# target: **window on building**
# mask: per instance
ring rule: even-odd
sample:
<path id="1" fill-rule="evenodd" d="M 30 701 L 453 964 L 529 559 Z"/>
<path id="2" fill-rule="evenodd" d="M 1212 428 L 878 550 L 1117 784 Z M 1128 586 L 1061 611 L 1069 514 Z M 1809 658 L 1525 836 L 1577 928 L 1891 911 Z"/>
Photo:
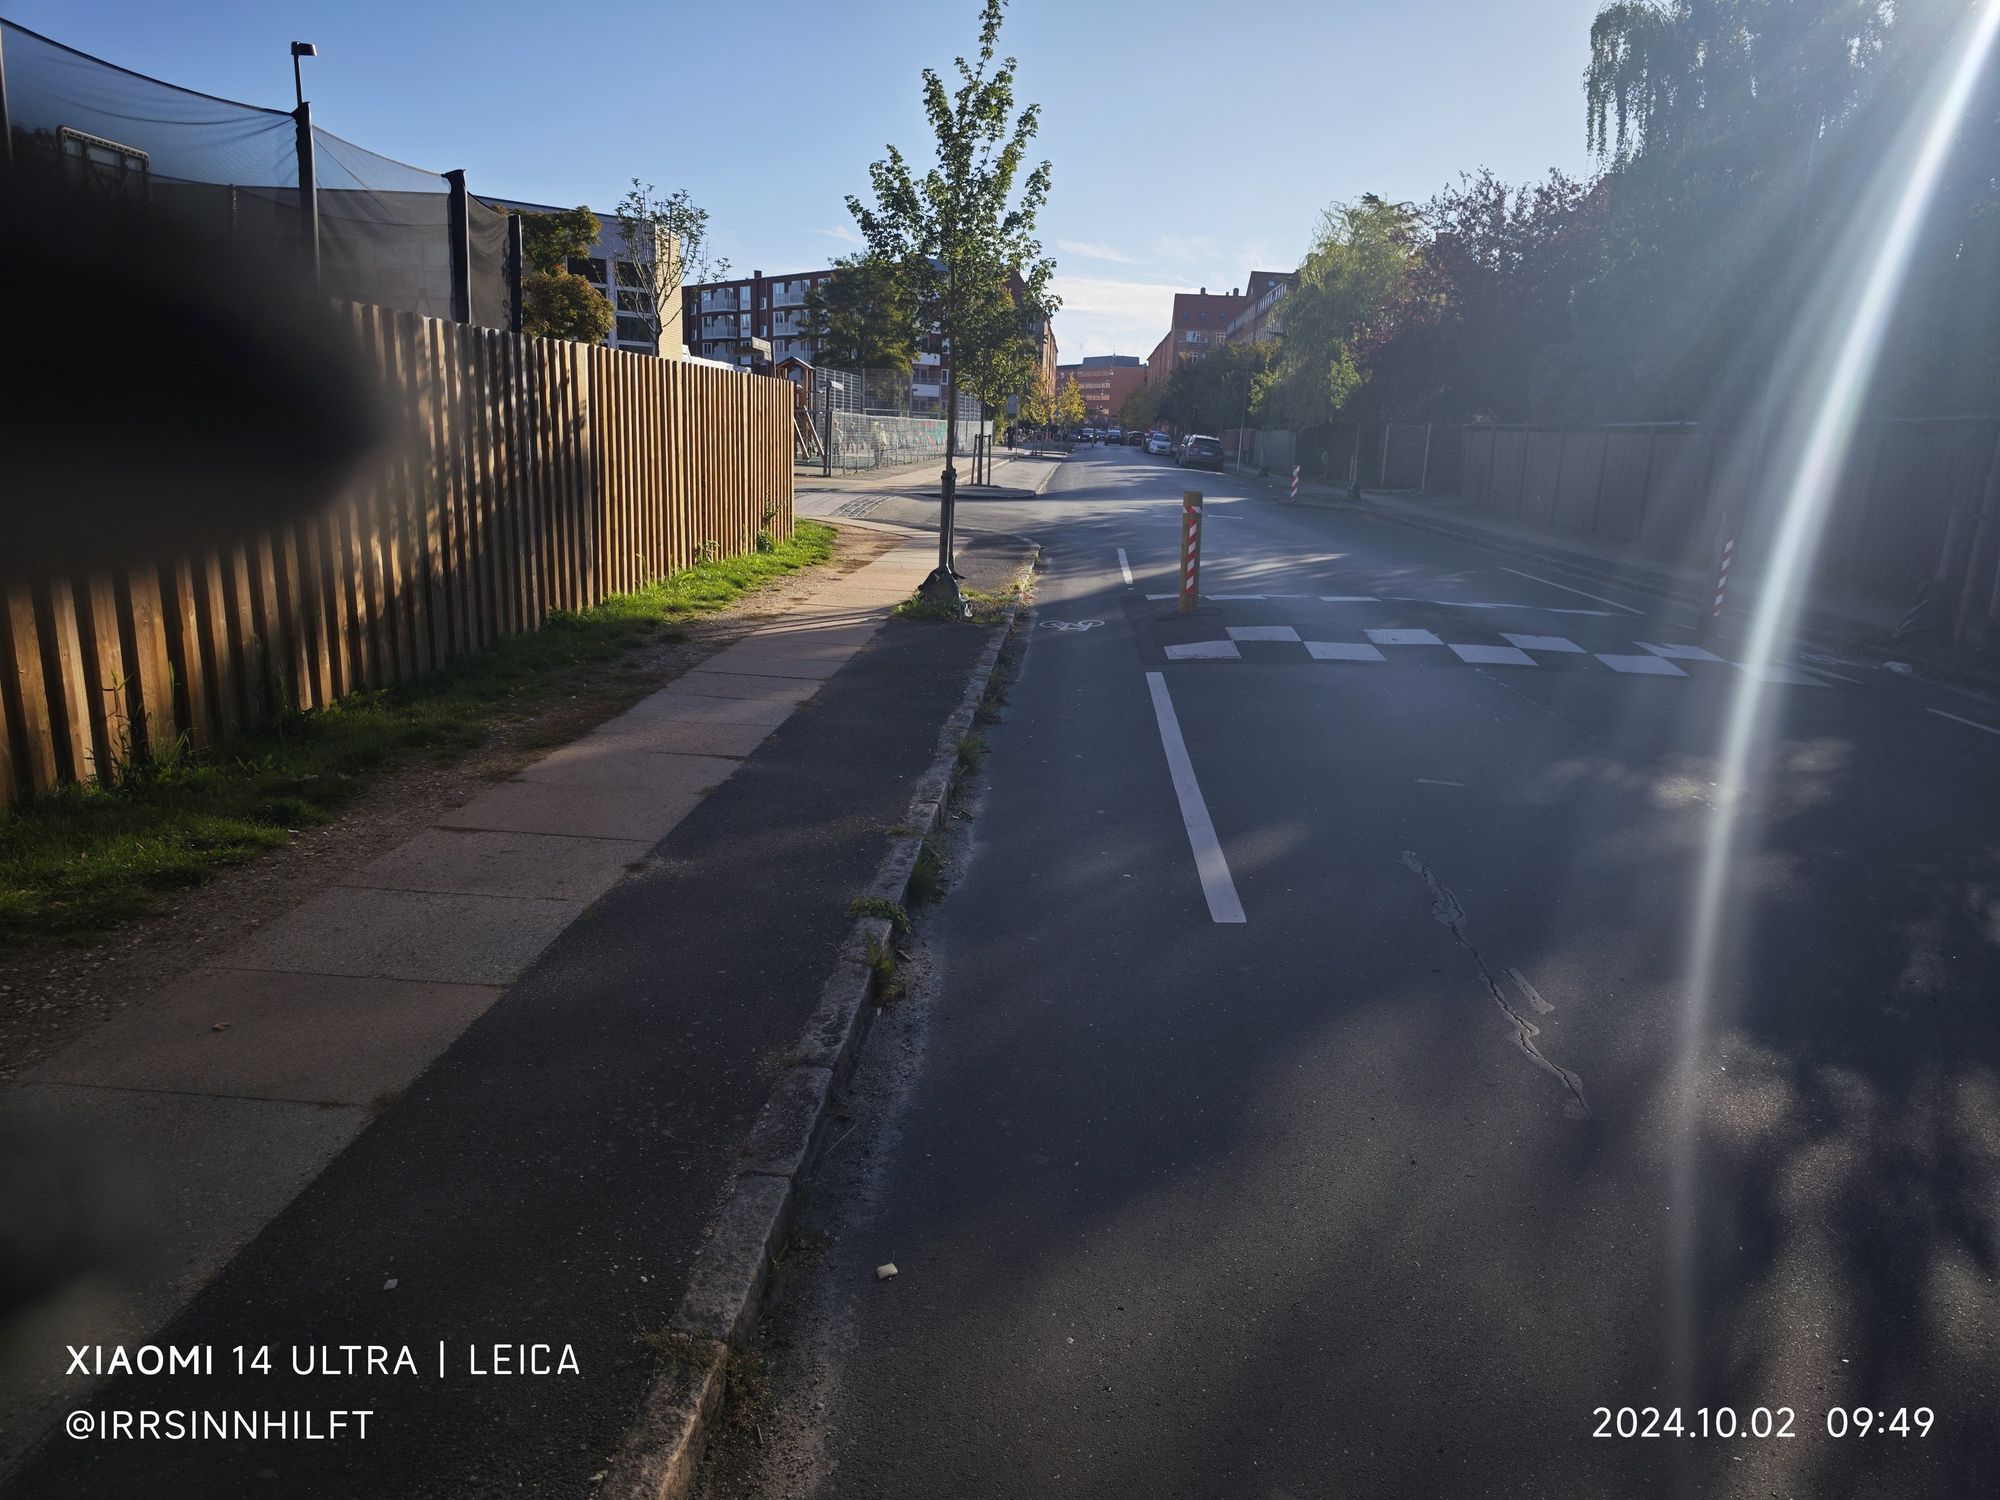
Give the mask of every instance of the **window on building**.
<path id="1" fill-rule="evenodd" d="M 568 262 L 568 270 L 599 287 L 607 286 L 607 265 L 604 259 L 592 257 L 571 257 Z"/>
<path id="2" fill-rule="evenodd" d="M 653 334 L 649 322 L 643 317 L 620 314 L 616 320 L 616 338 L 620 344 L 635 344 L 651 349 L 653 341 Z"/>

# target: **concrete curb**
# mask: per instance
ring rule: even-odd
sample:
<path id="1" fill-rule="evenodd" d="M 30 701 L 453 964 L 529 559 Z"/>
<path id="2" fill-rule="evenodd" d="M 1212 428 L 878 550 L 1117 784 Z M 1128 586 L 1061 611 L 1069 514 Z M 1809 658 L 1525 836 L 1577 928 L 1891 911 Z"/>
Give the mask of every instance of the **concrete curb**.
<path id="1" fill-rule="evenodd" d="M 621 1500 L 683 1500 L 691 1493 L 707 1434 L 724 1401 L 730 1352 L 753 1328 L 766 1290 L 772 1258 L 790 1233 L 800 1193 L 825 1147 L 832 1095 L 851 1074 L 870 1022 L 877 990 L 868 950 L 893 941 L 891 922 L 881 917 L 858 917 L 841 947 L 817 1005 L 738 1156 L 733 1180 L 717 1223 L 694 1259 L 686 1292 L 669 1325 L 668 1361 L 652 1383 L 605 1478 L 591 1494 Z M 925 840 L 941 825 L 960 773 L 960 741 L 971 732 L 1002 652 L 1016 631 L 1024 599 L 1017 594 L 973 667 L 963 698 L 941 727 L 932 764 L 915 784 L 907 815 L 865 895 L 903 904 Z M 1029 568 L 1039 560 L 1040 545 L 1030 543 Z"/>

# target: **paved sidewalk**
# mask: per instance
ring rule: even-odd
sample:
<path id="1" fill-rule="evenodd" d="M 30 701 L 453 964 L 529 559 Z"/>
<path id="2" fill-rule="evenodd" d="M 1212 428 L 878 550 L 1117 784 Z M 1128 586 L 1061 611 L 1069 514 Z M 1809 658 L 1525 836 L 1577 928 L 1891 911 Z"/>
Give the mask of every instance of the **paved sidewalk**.
<path id="1" fill-rule="evenodd" d="M 63 1342 L 137 1340 L 158 1326 L 333 1160 L 600 898 L 647 865 L 649 853 L 870 642 L 932 564 L 929 542 L 916 539 L 819 588 L 782 620 L 740 640 L 608 722 L 412 833 L 406 843 L 267 925 L 217 962 L 192 972 L 25 1073 L 0 1099 L 20 1130 L 62 1145 L 93 1165 L 97 1217 L 126 1225 L 145 1240 L 142 1254 L 118 1273 L 78 1288 L 44 1320 L 59 1333 L 28 1349 L 27 1377 L 0 1391 L 0 1465 L 34 1435 L 29 1415 L 51 1395 L 75 1396 L 59 1358 Z"/>

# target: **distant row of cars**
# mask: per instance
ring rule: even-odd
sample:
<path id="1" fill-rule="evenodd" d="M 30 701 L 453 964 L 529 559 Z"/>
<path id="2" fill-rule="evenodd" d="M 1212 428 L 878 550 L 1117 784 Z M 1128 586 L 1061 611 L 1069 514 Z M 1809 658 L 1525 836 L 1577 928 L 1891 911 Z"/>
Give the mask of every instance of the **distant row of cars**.
<path id="1" fill-rule="evenodd" d="M 1173 456 L 1177 467 L 1202 467 L 1221 472 L 1225 468 L 1224 450 L 1218 439 L 1202 434 L 1189 434 L 1176 442 L 1166 433 L 1155 431 L 1145 434 L 1143 441 L 1144 451 L 1150 455 Z"/>
<path id="2" fill-rule="evenodd" d="M 1209 435 L 1189 434 L 1176 442 L 1169 434 L 1160 431 L 1130 432 L 1115 427 L 1106 429 L 1084 428 L 1078 436 L 1082 442 L 1142 447 L 1148 455 L 1172 456 L 1179 467 L 1204 467 L 1220 472 L 1225 468 L 1224 450 L 1219 440 Z"/>

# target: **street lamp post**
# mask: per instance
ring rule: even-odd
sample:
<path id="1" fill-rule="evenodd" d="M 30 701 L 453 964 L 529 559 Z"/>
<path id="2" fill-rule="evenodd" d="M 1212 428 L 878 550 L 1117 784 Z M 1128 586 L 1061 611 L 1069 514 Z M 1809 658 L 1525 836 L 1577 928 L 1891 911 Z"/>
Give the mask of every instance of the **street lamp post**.
<path id="1" fill-rule="evenodd" d="M 316 48 L 312 43 L 293 41 L 290 48 L 294 68 L 296 108 L 294 113 L 299 181 L 298 187 L 301 218 L 301 235 L 305 264 L 313 287 L 317 290 L 320 285 L 320 245 L 313 130 L 309 105 L 303 96 L 301 58 L 318 56 Z"/>

